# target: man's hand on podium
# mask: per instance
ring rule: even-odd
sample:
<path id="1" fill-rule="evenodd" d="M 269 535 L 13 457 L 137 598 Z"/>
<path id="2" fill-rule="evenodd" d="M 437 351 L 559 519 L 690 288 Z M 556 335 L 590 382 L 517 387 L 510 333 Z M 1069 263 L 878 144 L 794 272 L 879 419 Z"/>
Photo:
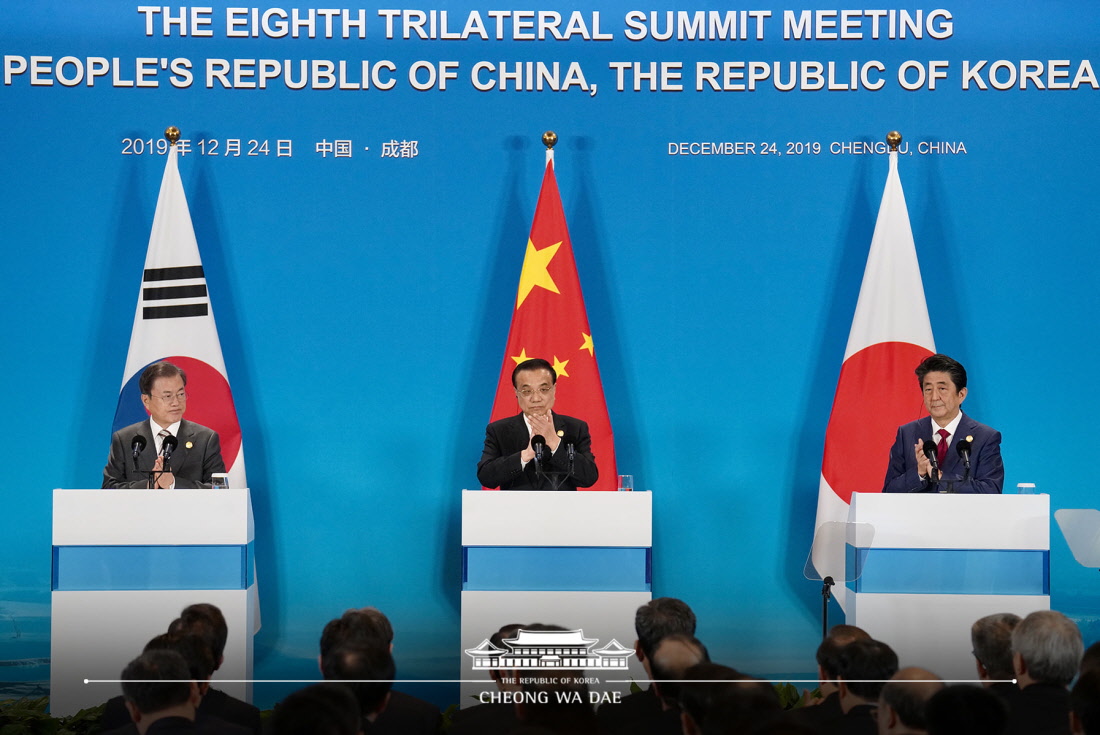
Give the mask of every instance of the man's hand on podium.
<path id="1" fill-rule="evenodd" d="M 173 473 L 163 471 L 163 455 L 158 455 L 153 465 L 154 488 L 163 489 L 171 488 L 175 482 Z"/>

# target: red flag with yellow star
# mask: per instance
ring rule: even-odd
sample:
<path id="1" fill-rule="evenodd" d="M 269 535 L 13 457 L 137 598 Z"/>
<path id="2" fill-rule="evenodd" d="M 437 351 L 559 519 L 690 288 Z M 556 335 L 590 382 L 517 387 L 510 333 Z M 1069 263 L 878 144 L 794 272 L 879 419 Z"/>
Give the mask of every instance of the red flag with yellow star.
<path id="1" fill-rule="evenodd" d="M 516 365 L 530 358 L 543 358 L 553 365 L 557 374 L 557 390 L 553 411 L 585 421 L 589 426 L 599 477 L 597 483 L 587 490 L 617 490 L 617 480 L 612 431 L 594 351 L 594 346 L 556 179 L 551 154 L 548 159 L 528 242 L 498 387 L 490 421 L 516 415 L 519 411 L 511 376 Z"/>

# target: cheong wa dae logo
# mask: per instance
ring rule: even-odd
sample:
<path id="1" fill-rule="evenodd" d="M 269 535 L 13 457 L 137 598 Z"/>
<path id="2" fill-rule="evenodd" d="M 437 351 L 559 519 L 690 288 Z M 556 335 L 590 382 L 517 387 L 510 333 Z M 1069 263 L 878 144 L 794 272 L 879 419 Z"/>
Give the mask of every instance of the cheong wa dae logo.
<path id="1" fill-rule="evenodd" d="M 486 639 L 476 647 L 465 651 L 473 660 L 474 670 L 506 668 L 516 669 L 627 669 L 629 657 L 634 654 L 633 650 L 625 648 L 614 639 L 602 648 L 591 650 L 599 641 L 585 638 L 582 630 L 531 631 L 519 629 L 514 637 L 502 640 L 508 648 L 499 648 Z"/>

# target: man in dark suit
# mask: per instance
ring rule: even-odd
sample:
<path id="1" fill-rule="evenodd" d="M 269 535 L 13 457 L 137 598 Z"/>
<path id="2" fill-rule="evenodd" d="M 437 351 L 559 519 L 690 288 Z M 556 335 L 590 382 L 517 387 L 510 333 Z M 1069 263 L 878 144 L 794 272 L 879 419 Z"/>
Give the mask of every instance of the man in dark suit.
<path id="1" fill-rule="evenodd" d="M 971 629 L 972 652 L 975 657 L 978 677 L 986 688 L 1003 698 L 1010 705 L 1019 694 L 1019 687 L 1011 681 L 1015 676 L 1012 653 L 1012 633 L 1022 618 L 1012 613 L 995 613 L 981 618 L 974 622 Z"/>
<path id="2" fill-rule="evenodd" d="M 448 735 L 507 735 L 519 727 L 514 704 L 511 700 L 516 692 L 521 692 L 520 669 L 490 668 L 488 672 L 498 691 L 511 693 L 511 698 L 507 695 L 495 696 L 489 692 L 483 692 L 479 697 L 481 703 L 461 709 L 453 714 Z M 514 623 L 503 626 L 491 635 L 488 641 L 496 648 L 506 650 L 505 639 L 514 639 L 523 625 Z"/>
<path id="3" fill-rule="evenodd" d="M 679 709 L 683 735 L 707 735 L 711 733 L 772 733 L 787 735 L 813 734 L 819 731 L 786 720 L 775 688 L 771 684 L 724 665 L 705 662 L 690 667 L 684 671 L 678 694 Z"/>
<path id="4" fill-rule="evenodd" d="M 276 706 L 270 718 L 270 735 L 301 735 L 306 732 L 321 735 L 362 735 L 362 727 L 359 704 L 348 685 L 336 682 L 324 682 L 308 686 L 289 695 Z"/>
<path id="5" fill-rule="evenodd" d="M 177 635 L 191 634 L 202 638 L 211 651 L 213 666 L 203 681 L 199 681 L 202 700 L 198 709 L 198 716 L 211 715 L 246 728 L 256 735 L 260 735 L 262 730 L 260 709 L 211 686 L 210 677 L 224 663 L 224 652 L 228 638 L 228 626 L 223 613 L 217 606 L 209 603 L 197 603 L 188 606 L 182 610 L 180 616 L 169 625 L 169 633 Z"/>
<path id="6" fill-rule="evenodd" d="M 197 684 L 200 700 L 196 706 L 195 721 L 201 730 L 209 719 L 217 727 L 232 726 L 241 735 L 259 735 L 262 731 L 260 711 L 255 707 L 220 691 L 210 688 L 210 678 L 221 660 L 220 652 L 216 655 L 206 637 L 197 632 L 185 630 L 174 632 L 158 635 L 146 644 L 144 652 L 169 650 L 180 654 L 188 666 L 190 676 Z M 132 721 L 122 696 L 111 699 L 106 703 L 101 720 L 101 729 L 123 735 L 132 734 L 133 727 L 124 727 Z"/>
<path id="7" fill-rule="evenodd" d="M 394 631 L 388 618 L 376 608 L 368 607 L 348 611 L 326 625 L 321 634 L 319 664 L 325 680 L 356 679 L 393 680 L 394 674 L 382 675 L 394 668 L 392 655 Z M 442 730 L 442 715 L 438 707 L 426 701 L 390 688 L 392 682 L 387 682 L 384 687 L 358 687 L 355 692 L 363 714 L 363 732 L 381 735 L 435 735 Z M 370 676 L 362 675 L 368 667 L 374 671 Z"/>
<path id="8" fill-rule="evenodd" d="M 168 362 L 157 362 L 146 368 L 139 381 L 142 402 L 150 415 L 149 420 L 136 423 L 119 430 L 112 437 L 108 462 L 104 469 L 102 488 L 189 488 L 210 487 L 212 475 L 225 472 L 218 434 L 211 429 L 183 419 L 187 400 L 186 375 L 182 369 Z M 170 435 L 176 439 L 176 446 L 167 462 L 164 456 L 164 438 Z M 144 449 L 134 460 L 135 441 Z"/>
<path id="9" fill-rule="evenodd" d="M 938 676 L 928 670 L 917 667 L 905 667 L 896 672 L 889 682 L 883 686 L 878 701 L 876 717 L 878 728 L 878 735 L 926 735 L 927 731 L 926 707 L 929 700 L 946 686 Z"/>
<path id="10" fill-rule="evenodd" d="M 794 709 L 788 715 L 789 720 L 819 730 L 832 721 L 839 718 L 844 714 L 841 708 L 839 691 L 837 680 L 839 676 L 841 652 L 846 645 L 857 640 L 871 640 L 871 636 L 864 630 L 856 626 L 840 624 L 832 627 L 819 645 L 815 654 L 818 667 L 819 689 L 822 697 L 821 701 Z"/>
<path id="11" fill-rule="evenodd" d="M 1027 615 L 1014 629 L 1012 635 L 1013 666 L 1020 693 L 1009 703 L 1011 716 L 1008 735 L 1069 735 L 1070 697 L 1068 687 L 1078 672 L 1078 668 L 1084 649 L 1081 633 L 1074 622 L 1061 613 L 1051 610 L 1040 610 Z"/>
<path id="12" fill-rule="evenodd" d="M 598 480 L 598 471 L 591 449 L 591 439 L 587 424 L 579 419 L 552 413 L 556 387 L 556 372 L 548 361 L 536 358 L 519 363 L 513 371 L 512 379 L 521 413 L 491 423 L 487 426 L 483 454 L 478 464 L 478 479 L 484 487 L 506 490 L 572 490 L 593 485 Z M 541 462 L 536 459 L 537 447 L 532 445 L 532 438 L 538 436 L 545 438 Z"/>
<path id="13" fill-rule="evenodd" d="M 1071 691 L 1070 700 L 1070 728 L 1073 735 L 1100 735 L 1100 671 L 1089 670 L 1083 672 Z"/>
<path id="14" fill-rule="evenodd" d="M 1003 700 L 988 689 L 973 686 L 969 684 L 957 684 L 944 687 L 928 700 L 925 710 L 928 735 L 1004 735 L 1009 718 L 1008 709 Z"/>
<path id="15" fill-rule="evenodd" d="M 967 394 L 967 380 L 965 368 L 952 358 L 938 353 L 927 358 L 917 367 L 916 372 L 924 397 L 924 404 L 930 415 L 900 427 L 890 453 L 890 460 L 882 492 L 946 492 L 996 494 L 1002 492 L 1004 472 L 1000 451 L 1001 433 L 961 413 L 961 405 Z M 931 461 L 924 451 L 924 443 L 929 440 L 935 442 L 938 471 L 933 470 Z M 957 450 L 964 439 L 969 447 L 967 459 Z"/>
<path id="16" fill-rule="evenodd" d="M 898 657 L 887 644 L 873 640 L 854 640 L 843 647 L 839 656 L 837 685 L 842 715 L 824 725 L 821 732 L 827 735 L 876 735 L 878 728 L 875 716 L 878 699 L 884 685 L 898 670 Z"/>
<path id="17" fill-rule="evenodd" d="M 621 701 L 604 703 L 597 709 L 597 716 L 604 731 L 611 734 L 622 733 L 654 734 L 679 731 L 679 708 L 672 712 L 664 705 L 655 686 L 650 686 L 624 696 Z M 653 669 L 653 657 L 658 645 L 665 637 L 676 634 L 694 636 L 696 628 L 696 615 L 686 603 L 676 598 L 662 597 L 651 600 L 637 608 L 634 623 L 637 636 L 634 646 L 637 659 L 643 666 L 648 680 L 658 679 Z"/>
<path id="18" fill-rule="evenodd" d="M 132 725 L 109 732 L 109 735 L 121 735 L 136 731 L 140 735 L 246 735 L 248 731 L 212 717 L 196 723 L 196 710 L 201 695 L 183 656 L 175 650 L 152 649 L 130 662 L 121 674 L 123 696 L 132 720 Z"/>

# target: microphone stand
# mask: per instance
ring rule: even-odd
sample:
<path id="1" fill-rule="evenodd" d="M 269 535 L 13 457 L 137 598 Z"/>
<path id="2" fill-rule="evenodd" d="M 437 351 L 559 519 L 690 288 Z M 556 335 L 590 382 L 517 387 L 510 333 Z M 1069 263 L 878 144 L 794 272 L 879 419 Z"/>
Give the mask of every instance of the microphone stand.
<path id="1" fill-rule="evenodd" d="M 942 476 L 936 456 L 936 444 L 931 440 L 926 440 L 923 447 L 923 450 L 931 465 L 931 471 L 929 477 L 930 485 L 929 492 L 937 492 Z"/>
<path id="2" fill-rule="evenodd" d="M 146 489 L 153 489 L 154 482 L 153 475 L 154 474 L 152 470 L 148 471 L 140 470 L 138 466 L 138 458 L 140 451 L 133 453 L 134 475 L 142 474 L 146 474 L 147 478 L 146 482 L 147 486 Z"/>
<path id="3" fill-rule="evenodd" d="M 549 482 L 553 491 L 559 491 L 568 479 L 574 476 L 575 447 L 572 443 L 566 444 L 567 456 L 567 467 L 566 471 L 562 471 L 548 470 L 544 469 L 542 464 L 538 462 L 536 456 L 536 475 Z"/>
<path id="4" fill-rule="evenodd" d="M 828 603 L 831 596 L 831 588 L 835 583 L 834 579 L 830 576 L 826 576 L 823 580 L 823 586 L 821 591 L 822 599 L 822 637 L 823 641 L 827 637 L 828 629 Z"/>
<path id="5" fill-rule="evenodd" d="M 565 471 L 551 470 L 545 470 L 540 466 L 536 466 L 536 475 L 549 482 L 552 490 L 556 491 L 560 490 L 567 480 L 574 475 L 571 468 Z"/>
<path id="6" fill-rule="evenodd" d="M 149 489 L 156 489 L 156 483 L 164 473 L 171 473 L 170 456 L 170 452 L 167 456 L 162 453 L 164 459 L 161 470 L 149 470 Z"/>

